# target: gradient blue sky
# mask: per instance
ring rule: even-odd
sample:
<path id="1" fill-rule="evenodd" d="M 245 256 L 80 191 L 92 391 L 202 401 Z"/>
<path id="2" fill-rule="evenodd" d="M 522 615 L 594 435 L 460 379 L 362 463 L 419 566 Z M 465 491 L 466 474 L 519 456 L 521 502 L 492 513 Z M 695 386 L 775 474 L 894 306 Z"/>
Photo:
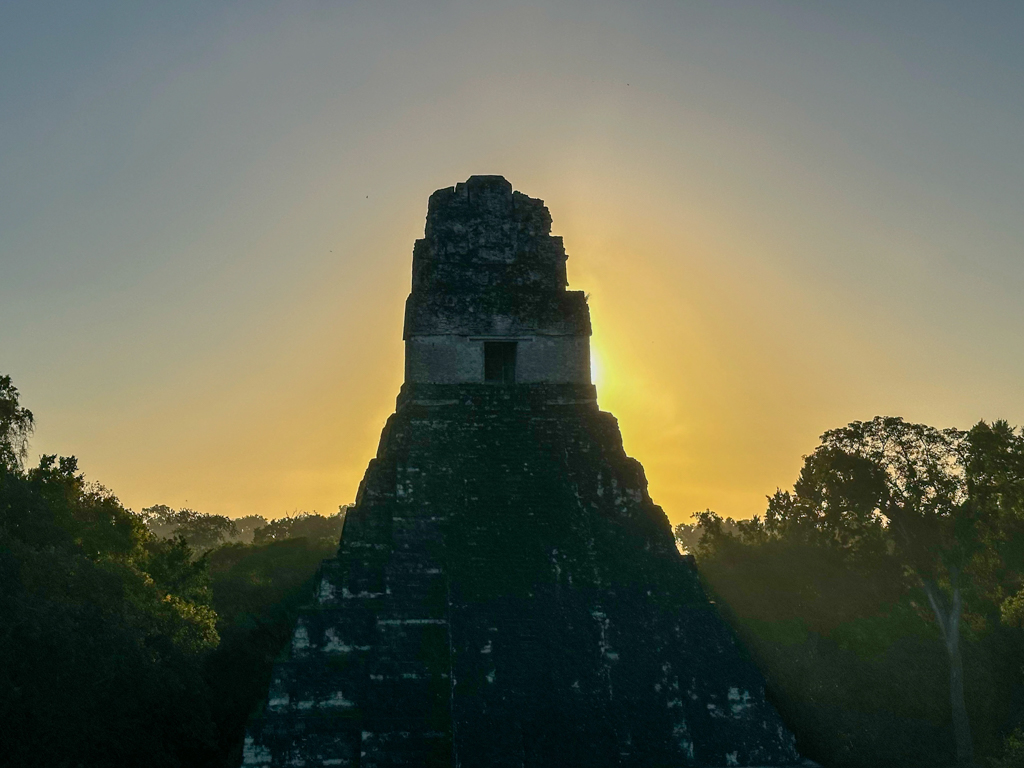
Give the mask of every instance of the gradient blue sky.
<path id="1" fill-rule="evenodd" d="M 420 236 L 429 192 L 477 173 L 501 173 L 525 193 L 545 199 L 568 249 L 571 286 L 591 292 L 600 403 L 619 417 L 628 451 L 646 466 L 653 496 L 676 522 L 707 506 L 737 517 L 762 512 L 764 495 L 790 483 L 821 431 L 884 412 L 945 427 L 998 418 L 1024 423 L 1024 11 L 1022 3 L 421 2 L 4 2 L 0 7 L 0 370 L 12 375 L 39 423 L 32 453 L 77 454 L 84 470 L 136 509 L 158 502 L 232 515 L 322 511 L 351 500 L 401 382 L 401 324 L 414 238 Z"/>

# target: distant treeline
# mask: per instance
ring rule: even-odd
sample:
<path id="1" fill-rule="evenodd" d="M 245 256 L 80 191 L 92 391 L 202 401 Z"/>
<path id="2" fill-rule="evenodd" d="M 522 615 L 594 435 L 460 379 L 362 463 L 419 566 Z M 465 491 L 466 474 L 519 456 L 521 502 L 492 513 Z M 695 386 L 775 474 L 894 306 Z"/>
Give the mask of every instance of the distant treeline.
<path id="1" fill-rule="evenodd" d="M 693 556 L 705 585 L 765 675 L 770 696 L 795 734 L 802 753 L 830 768 L 928 767 L 975 764 L 981 768 L 1024 768 L 1024 434 L 1002 422 L 980 423 L 968 431 L 939 430 L 889 417 L 831 430 L 808 458 L 792 490 L 775 492 L 762 516 L 736 521 L 706 511 L 674 529 L 681 549 Z M 272 522 L 256 515 L 237 519 L 156 505 L 134 514 L 103 486 L 85 481 L 73 457 L 43 456 L 37 467 L 24 466 L 33 423 L 9 377 L 0 376 L 0 754 L 5 765 L 65 767 L 122 766 L 235 768 L 240 761 L 246 719 L 266 694 L 272 662 L 282 650 L 320 562 L 336 552 L 346 509 L 328 517 L 301 512 Z"/>
<path id="2" fill-rule="evenodd" d="M 24 467 L 34 416 L 19 404 L 18 394 L 9 377 L 0 376 L 0 761 L 4 765 L 53 767 L 144 766 L 155 768 L 238 766 L 247 716 L 266 694 L 271 666 L 288 639 L 300 605 L 310 599 L 311 581 L 320 562 L 336 552 L 346 510 L 331 516 L 301 513 L 270 522 L 256 515 L 236 520 L 158 505 L 137 514 L 125 508 L 108 489 L 84 479 L 73 457 L 43 456 L 37 467 Z"/>
<path id="3" fill-rule="evenodd" d="M 193 550 L 202 553 L 228 543 L 255 544 L 259 545 L 292 538 L 331 539 L 337 544 L 344 522 L 345 507 L 340 507 L 338 513 L 327 517 L 314 513 L 302 512 L 269 521 L 261 515 L 250 515 L 234 519 L 220 515 L 206 514 L 185 508 L 176 511 L 165 505 L 157 505 L 142 509 L 141 516 L 147 527 L 158 537 L 168 539 L 183 538 Z"/>

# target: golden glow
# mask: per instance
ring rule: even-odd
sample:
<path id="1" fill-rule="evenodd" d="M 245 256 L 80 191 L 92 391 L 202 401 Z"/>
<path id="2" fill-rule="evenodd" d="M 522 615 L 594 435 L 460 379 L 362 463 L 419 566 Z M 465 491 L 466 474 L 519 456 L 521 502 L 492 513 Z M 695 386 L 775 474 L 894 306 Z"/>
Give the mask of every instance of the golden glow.
<path id="1" fill-rule="evenodd" d="M 794 482 L 802 456 L 812 450 L 820 433 L 851 420 L 888 412 L 940 424 L 967 424 L 987 412 L 976 409 L 987 390 L 952 401 L 934 367 L 923 363 L 913 375 L 901 367 L 899 339 L 912 331 L 891 328 L 886 339 L 898 346 L 879 345 L 856 307 L 834 307 L 828 293 L 813 289 L 785 263 L 791 243 L 734 231 L 734 210 L 702 210 L 698 191 L 672 187 L 652 171 L 644 182 L 599 153 L 593 163 L 604 175 L 542 173 L 518 160 L 505 171 L 518 189 L 546 199 L 569 254 L 570 288 L 588 291 L 593 324 L 592 369 L 600 406 L 618 418 L 626 450 L 644 465 L 652 495 L 675 523 L 706 507 L 740 518 L 763 512 L 765 495 Z M 326 258 L 227 345 L 213 345 L 164 377 L 133 384 L 149 393 L 114 404 L 101 415 L 72 401 L 63 412 L 38 406 L 30 384 L 19 382 L 40 422 L 38 450 L 78 453 L 89 476 L 104 481 L 135 509 L 158 502 L 218 513 L 277 516 L 299 510 L 329 511 L 352 500 L 402 381 L 402 308 L 409 286 L 412 242 L 421 234 L 425 200 L 432 188 L 470 175 L 464 168 L 418 184 L 409 183 L 401 204 L 385 203 L 364 219 L 326 230 L 306 248 L 342 254 Z M 267 253 L 287 252 L 313 218 L 330 221 L 319 190 L 309 192 L 315 218 L 306 209 L 264 231 L 258 248 Z M 986 396 L 1008 404 L 1014 393 L 990 388 Z M 810 252 L 821 245 L 811 241 L 798 246 Z"/>
<path id="2" fill-rule="evenodd" d="M 948 427 L 997 417 L 1024 423 L 1021 218 L 1013 204 L 1022 174 L 1019 119 L 1002 98 L 987 106 L 973 84 L 918 76 L 930 66 L 904 66 L 914 43 L 882 23 L 864 39 L 809 12 L 792 24 L 768 6 L 676 3 L 484 3 L 387 9 L 382 4 L 245 5 L 183 27 L 154 20 L 151 40 L 124 18 L 96 40 L 89 56 L 48 37 L 26 43 L 48 66 L 25 67 L 17 118 L 0 133 L 0 154 L 11 170 L 10 205 L 0 206 L 0 302 L 0 373 L 10 373 L 39 422 L 33 452 L 76 454 L 86 475 L 111 487 L 133 508 L 161 503 L 232 515 L 327 511 L 352 500 L 402 382 L 402 305 L 409 290 L 412 244 L 422 233 L 429 193 L 477 174 L 498 173 L 548 206 L 569 254 L 570 287 L 590 293 L 594 375 L 600 405 L 618 418 L 627 451 L 645 466 L 652 496 L 676 522 L 706 507 L 741 518 L 764 511 L 764 496 L 788 485 L 824 430 L 883 413 Z M 62 81 L 75 98 L 42 98 Z"/>
<path id="3" fill-rule="evenodd" d="M 592 342 L 590 346 L 590 366 L 591 382 L 595 385 L 599 387 L 604 384 L 604 368 L 601 359 L 601 353 L 599 353 L 596 345 Z"/>

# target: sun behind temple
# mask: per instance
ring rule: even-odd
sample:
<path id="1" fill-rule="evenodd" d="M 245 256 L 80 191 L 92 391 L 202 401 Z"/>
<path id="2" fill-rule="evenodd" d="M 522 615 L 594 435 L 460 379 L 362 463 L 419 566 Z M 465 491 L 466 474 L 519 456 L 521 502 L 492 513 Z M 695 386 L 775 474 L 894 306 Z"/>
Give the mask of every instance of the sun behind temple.
<path id="1" fill-rule="evenodd" d="M 793 739 L 765 697 L 764 682 L 707 599 L 691 566 L 677 551 L 667 517 L 648 495 L 643 468 L 624 453 L 616 420 L 598 409 L 589 363 L 590 318 L 584 294 L 566 290 L 566 255 L 543 202 L 515 192 L 501 176 L 479 176 L 431 195 L 424 238 L 414 244 L 412 291 L 405 310 L 406 379 L 347 519 L 337 557 L 322 563 L 313 603 L 301 613 L 287 656 L 275 665 L 266 705 L 250 722 L 244 753 L 245 766 L 445 766 L 528 768 L 793 765 L 799 762 Z"/>

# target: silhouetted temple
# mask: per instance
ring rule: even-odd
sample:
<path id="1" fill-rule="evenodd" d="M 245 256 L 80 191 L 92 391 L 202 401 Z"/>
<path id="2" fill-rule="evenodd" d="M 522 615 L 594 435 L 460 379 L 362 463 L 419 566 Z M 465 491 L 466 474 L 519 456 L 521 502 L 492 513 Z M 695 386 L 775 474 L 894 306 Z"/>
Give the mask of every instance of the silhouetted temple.
<path id="1" fill-rule="evenodd" d="M 642 466 L 624 453 L 616 419 L 598 409 L 589 364 L 590 315 L 583 293 L 566 290 L 566 255 L 543 202 L 514 191 L 501 176 L 477 176 L 430 196 L 424 238 L 416 242 L 405 324 L 406 380 L 347 518 L 338 556 L 322 565 L 314 602 L 301 615 L 287 655 L 275 667 L 267 704 L 251 721 L 244 751 L 245 766 L 352 766 L 541 767 L 792 765 L 798 762 L 793 739 L 765 697 L 763 679 L 739 649 L 700 587 L 695 571 L 677 552 L 667 517 L 650 499 Z"/>

